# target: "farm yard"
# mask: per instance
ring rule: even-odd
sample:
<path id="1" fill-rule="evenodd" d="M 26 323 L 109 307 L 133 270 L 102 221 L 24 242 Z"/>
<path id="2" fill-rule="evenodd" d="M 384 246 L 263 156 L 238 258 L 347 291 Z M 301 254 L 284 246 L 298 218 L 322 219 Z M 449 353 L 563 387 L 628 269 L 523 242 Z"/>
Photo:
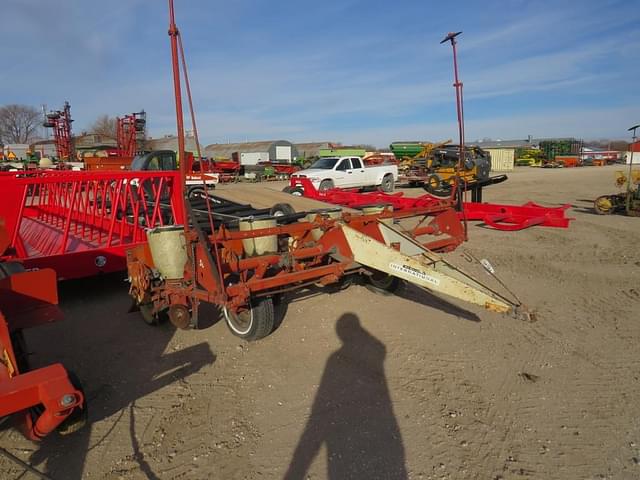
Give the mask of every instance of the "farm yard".
<path id="1" fill-rule="evenodd" d="M 152 328 L 131 312 L 124 275 L 117 273 L 59 285 L 65 320 L 26 332 L 33 365 L 38 366 L 57 358 L 82 379 L 89 406 L 89 426 L 70 436 L 49 435 L 41 444 L 32 444 L 11 428 L 1 431 L 0 437 L 14 455 L 54 478 L 226 478 L 416 478 L 558 478 L 637 478 L 640 474 L 639 347 L 640 265 L 640 230 L 634 217 L 594 215 L 593 198 L 611 190 L 616 166 L 587 169 L 528 169 L 514 171 L 507 182 L 486 190 L 485 201 L 518 204 L 531 200 L 551 206 L 569 203 L 568 216 L 575 218 L 568 229 L 536 227 L 516 232 L 501 232 L 470 224 L 468 242 L 448 256 L 464 264 L 463 251 L 490 260 L 499 275 L 537 315 L 533 324 L 425 293 L 405 283 L 394 296 L 381 296 L 358 284 L 328 295 L 319 289 L 303 301 L 291 297 L 280 306 L 285 319 L 270 337 L 249 344 L 229 334 L 216 308 L 201 310 L 202 329 L 182 331 L 168 323 Z M 241 186 L 257 207 L 282 199 L 282 182 Z M 1 478 L 30 478 L 24 469 L 0 457 Z M 234 185 L 220 185 L 215 193 L 233 195 Z M 406 189 L 406 195 L 419 195 L 419 189 Z M 289 196 L 290 204 L 309 201 Z"/>

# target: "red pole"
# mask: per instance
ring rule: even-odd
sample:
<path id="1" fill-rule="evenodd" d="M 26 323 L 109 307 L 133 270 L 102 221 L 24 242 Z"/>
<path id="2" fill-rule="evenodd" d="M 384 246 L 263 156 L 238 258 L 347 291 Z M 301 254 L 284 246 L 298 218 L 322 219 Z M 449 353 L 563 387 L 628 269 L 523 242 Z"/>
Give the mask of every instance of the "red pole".
<path id="1" fill-rule="evenodd" d="M 178 56 L 178 38 L 179 33 L 175 21 L 174 7 L 173 0 L 169 0 L 169 15 L 170 19 L 169 32 L 171 47 L 173 77 L 174 83 L 174 91 L 176 110 L 176 117 L 178 144 L 178 151 L 180 178 L 180 184 L 179 189 L 183 204 L 183 211 L 187 212 L 185 183 L 186 185 L 186 160 L 182 102 L 180 76 L 180 70 Z M 188 223 L 185 218 L 184 225 L 185 232 L 188 232 Z"/>
<path id="2" fill-rule="evenodd" d="M 458 125 L 459 135 L 459 159 L 457 168 L 458 172 L 457 178 L 453 188 L 451 198 L 453 199 L 460 190 L 460 173 L 463 169 L 465 158 L 464 120 L 463 101 L 463 83 L 459 80 L 457 58 L 456 37 L 463 32 L 450 32 L 440 43 L 451 42 L 453 53 L 454 81 L 454 86 L 456 94 L 456 105 Z M 463 213 L 465 236 L 465 241 L 467 238 L 467 224 L 463 209 L 464 201 L 462 196 L 465 190 L 460 193 L 460 207 Z"/>

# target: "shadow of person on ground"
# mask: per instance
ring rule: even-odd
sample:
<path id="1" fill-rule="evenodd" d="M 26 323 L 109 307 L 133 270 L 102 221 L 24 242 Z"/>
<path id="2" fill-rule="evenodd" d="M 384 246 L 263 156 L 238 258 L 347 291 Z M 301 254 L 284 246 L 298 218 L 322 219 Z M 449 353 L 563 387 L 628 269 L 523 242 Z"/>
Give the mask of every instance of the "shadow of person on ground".
<path id="1" fill-rule="evenodd" d="M 328 479 L 332 480 L 355 479 L 406 479 L 405 453 L 399 427 L 393 411 L 392 403 L 384 371 L 385 345 L 365 330 L 355 314 L 347 313 L 339 318 L 336 325 L 337 334 L 343 343 L 342 347 L 329 357 L 306 425 L 284 478 L 288 480 L 304 479 L 313 461 L 323 444 L 326 446 Z"/>
<path id="2" fill-rule="evenodd" d="M 52 346 L 42 345 L 40 349 L 47 358 L 56 358 L 56 354 L 66 356 L 70 367 L 76 369 L 83 385 L 88 405 L 88 421 L 86 426 L 77 432 L 64 436 L 53 433 L 45 438 L 31 456 L 28 462 L 55 479 L 73 480 L 82 478 L 87 455 L 92 449 L 111 444 L 113 431 L 119 431 L 117 442 L 123 441 L 122 431 L 129 432 L 133 458 L 147 478 L 156 478 L 140 449 L 136 433 L 141 436 L 145 425 L 139 425 L 134 415 L 137 400 L 191 375 L 214 362 L 216 358 L 209 345 L 204 342 L 167 353 L 167 347 L 177 331 L 168 323 L 155 327 L 146 326 L 137 313 L 126 314 L 129 300 L 119 276 L 106 276 L 101 279 L 89 279 L 80 284 L 66 284 L 61 289 L 64 295 L 62 303 L 69 321 L 63 321 L 58 329 L 50 331 L 46 340 Z M 92 433 L 94 423 L 110 418 L 109 427 L 97 438 Z M 84 351 L 84 355 L 69 353 L 67 343 L 73 348 Z M 105 464 L 105 470 L 97 476 L 110 474 Z M 107 302 L 100 297 L 114 294 Z M 121 444 L 113 447 L 127 453 Z M 132 472 L 124 471 L 120 474 L 126 476 Z M 82 339 L 82 345 L 75 340 Z"/>

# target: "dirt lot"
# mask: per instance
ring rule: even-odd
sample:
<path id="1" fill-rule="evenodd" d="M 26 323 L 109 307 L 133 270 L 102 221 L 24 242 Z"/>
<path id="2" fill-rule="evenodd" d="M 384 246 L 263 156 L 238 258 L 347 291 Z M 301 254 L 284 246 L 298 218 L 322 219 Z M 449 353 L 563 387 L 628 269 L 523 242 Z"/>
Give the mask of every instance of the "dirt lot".
<path id="1" fill-rule="evenodd" d="M 557 170 L 523 169 L 510 174 L 509 181 L 486 190 L 485 201 L 570 203 L 575 221 L 568 230 L 535 228 L 519 232 L 496 232 L 473 225 L 465 249 L 490 260 L 504 279 L 539 314 L 537 323 L 525 323 L 425 294 L 406 286 L 395 296 L 377 296 L 359 285 L 331 295 L 318 293 L 307 300 L 290 302 L 284 322 L 271 337 L 249 345 L 232 336 L 213 310 L 207 315 L 211 325 L 201 331 L 175 331 L 171 326 L 147 327 L 130 308 L 122 274 L 60 286 L 66 321 L 28 332 L 28 342 L 36 365 L 59 359 L 82 378 L 90 404 L 90 427 L 70 437 L 51 436 L 42 445 L 31 444 L 11 429 L 0 432 L 0 444 L 56 479 L 96 478 L 335 479 L 451 478 L 456 479 L 640 479 L 640 248 L 640 219 L 592 215 L 589 206 L 596 195 L 613 191 L 614 167 Z M 1 457 L 0 479 L 34 478 Z M 279 185 L 253 186 L 256 193 Z"/>

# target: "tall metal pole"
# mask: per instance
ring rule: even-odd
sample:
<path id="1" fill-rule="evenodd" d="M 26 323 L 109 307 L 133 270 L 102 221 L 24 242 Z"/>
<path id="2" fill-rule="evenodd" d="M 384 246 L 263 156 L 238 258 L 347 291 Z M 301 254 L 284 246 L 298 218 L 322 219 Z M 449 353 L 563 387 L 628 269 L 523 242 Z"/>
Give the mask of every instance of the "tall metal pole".
<path id="1" fill-rule="evenodd" d="M 178 38 L 179 32 L 175 22 L 174 5 L 173 0 L 169 0 L 169 13 L 170 21 L 168 33 L 170 37 L 174 86 L 174 91 L 176 111 L 176 119 L 178 143 L 178 151 L 177 153 L 179 161 L 180 181 L 180 189 L 185 215 L 187 211 L 187 202 L 185 185 L 186 181 L 186 168 L 185 143 L 183 113 L 181 91 L 180 70 L 178 56 Z M 185 220 L 184 224 L 185 232 L 188 231 L 188 221 Z"/>
<path id="2" fill-rule="evenodd" d="M 627 130 L 632 132 L 632 136 L 631 151 L 630 159 L 629 170 L 627 181 L 626 209 L 627 215 L 631 209 L 631 190 L 633 167 L 634 145 L 636 142 L 636 129 L 640 128 L 640 124 L 633 126 Z M 637 187 L 640 188 L 640 186 Z"/>
<path id="3" fill-rule="evenodd" d="M 463 206 L 464 202 L 462 196 L 465 189 L 461 192 L 461 179 L 459 174 L 463 169 L 465 158 L 464 120 L 463 101 L 463 84 L 459 79 L 457 59 L 456 37 L 463 32 L 450 32 L 440 43 L 442 44 L 447 42 L 451 43 L 453 52 L 454 86 L 456 94 L 456 105 L 459 136 L 459 147 L 458 174 L 452 192 L 452 198 L 459 194 L 460 203 L 459 207 L 463 212 L 465 235 L 467 239 L 467 224 Z"/>

